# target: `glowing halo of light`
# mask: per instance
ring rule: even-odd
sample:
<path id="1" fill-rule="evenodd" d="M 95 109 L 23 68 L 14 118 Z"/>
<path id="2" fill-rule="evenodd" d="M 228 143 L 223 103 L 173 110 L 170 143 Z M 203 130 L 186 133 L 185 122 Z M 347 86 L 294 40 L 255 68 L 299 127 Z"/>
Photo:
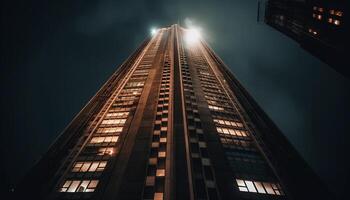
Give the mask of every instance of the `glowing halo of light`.
<path id="1" fill-rule="evenodd" d="M 201 34 L 200 29 L 192 27 L 193 28 L 188 28 L 190 29 L 185 30 L 185 34 L 184 39 L 187 44 L 192 45 L 199 42 L 201 37 Z"/>
<path id="2" fill-rule="evenodd" d="M 152 36 L 155 35 L 158 31 L 158 29 L 156 28 L 151 28 L 150 32 Z"/>

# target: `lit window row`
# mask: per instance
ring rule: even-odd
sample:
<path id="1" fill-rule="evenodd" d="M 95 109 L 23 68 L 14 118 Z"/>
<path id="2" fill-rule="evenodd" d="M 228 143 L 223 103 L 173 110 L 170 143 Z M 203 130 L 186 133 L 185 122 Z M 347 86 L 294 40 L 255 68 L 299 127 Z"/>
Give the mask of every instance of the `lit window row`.
<path id="1" fill-rule="evenodd" d="M 331 9 L 329 12 L 331 15 L 335 15 L 340 17 L 343 16 L 343 12 L 338 10 Z"/>
<path id="2" fill-rule="evenodd" d="M 144 82 L 128 82 L 125 87 L 137 87 L 144 86 Z"/>
<path id="3" fill-rule="evenodd" d="M 238 179 L 236 179 L 236 182 L 238 186 L 239 191 L 246 192 L 259 193 L 263 194 L 280 195 L 284 195 L 279 184 L 275 183 L 263 182 L 246 180 Z"/>
<path id="4" fill-rule="evenodd" d="M 107 119 L 103 120 L 101 124 L 106 125 L 121 125 L 125 124 L 126 120 L 127 119 Z"/>
<path id="5" fill-rule="evenodd" d="M 115 107 L 126 106 L 130 106 L 134 104 L 136 102 L 132 101 L 117 101 L 112 105 Z"/>
<path id="6" fill-rule="evenodd" d="M 107 164 L 107 161 L 95 161 L 93 162 L 76 162 L 73 167 L 72 172 L 93 172 L 98 171 L 96 172 L 102 171 L 104 170 Z"/>
<path id="7" fill-rule="evenodd" d="M 128 89 L 123 89 L 121 92 L 122 95 L 137 95 L 141 94 L 142 88 L 130 88 Z"/>
<path id="8" fill-rule="evenodd" d="M 124 117 L 128 116 L 129 112 L 113 112 L 112 113 L 108 113 L 107 112 L 106 117 Z"/>
<path id="9" fill-rule="evenodd" d="M 225 101 L 219 101 L 209 100 L 210 99 L 207 100 L 208 104 L 213 105 L 218 105 L 223 106 L 230 107 L 229 103 Z"/>
<path id="10" fill-rule="evenodd" d="M 122 132 L 123 127 L 108 127 L 104 128 L 98 128 L 97 133 L 118 133 Z"/>
<path id="11" fill-rule="evenodd" d="M 322 15 L 313 13 L 312 17 L 313 15 L 313 18 L 315 18 L 319 20 L 323 19 L 322 18 Z"/>
<path id="12" fill-rule="evenodd" d="M 200 74 L 208 76 L 210 76 L 210 74 L 209 73 L 204 71 L 200 71 Z"/>
<path id="13" fill-rule="evenodd" d="M 321 7 L 314 6 L 313 9 L 315 11 L 323 12 L 325 10 Z"/>
<path id="14" fill-rule="evenodd" d="M 59 191 L 62 192 L 94 192 L 97 186 L 99 181 L 97 180 L 66 180 L 64 184 L 60 189 Z"/>
<path id="15" fill-rule="evenodd" d="M 117 136 L 108 136 L 104 137 L 102 136 L 100 137 L 93 137 L 90 142 L 91 144 L 102 143 L 117 142 L 117 141 L 119 137 Z"/>
<path id="16" fill-rule="evenodd" d="M 104 155 L 111 155 L 115 152 L 113 147 L 102 147 L 98 149 L 98 151 L 97 155 L 103 156 Z"/>
<path id="17" fill-rule="evenodd" d="M 209 109 L 217 111 L 221 111 L 226 110 L 222 107 L 215 106 L 211 105 L 208 105 Z"/>
<path id="18" fill-rule="evenodd" d="M 218 134 L 219 133 L 221 133 L 231 135 L 245 137 L 249 136 L 248 135 L 248 133 L 246 131 L 242 130 L 238 130 L 227 128 L 217 127 Z"/>
<path id="19" fill-rule="evenodd" d="M 340 25 L 340 20 L 335 19 L 331 18 L 328 18 L 328 23 L 330 23 L 336 25 Z"/>
<path id="20" fill-rule="evenodd" d="M 308 29 L 309 33 L 310 33 L 314 35 L 317 35 L 319 33 L 317 31 L 311 28 Z"/>
<path id="21" fill-rule="evenodd" d="M 235 122 L 233 121 L 227 120 L 213 119 L 213 121 L 219 124 L 231 126 L 238 127 L 243 127 L 243 124 L 239 122 Z"/>

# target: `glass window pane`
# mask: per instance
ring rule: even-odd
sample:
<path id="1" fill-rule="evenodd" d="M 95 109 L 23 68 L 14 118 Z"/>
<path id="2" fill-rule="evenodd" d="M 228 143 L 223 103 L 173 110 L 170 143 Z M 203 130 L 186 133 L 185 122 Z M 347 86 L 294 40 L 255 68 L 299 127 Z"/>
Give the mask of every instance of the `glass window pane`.
<path id="1" fill-rule="evenodd" d="M 98 166 L 99 162 L 93 162 L 89 170 L 91 172 L 97 171 L 96 170 Z"/>
<path id="2" fill-rule="evenodd" d="M 266 193 L 263 186 L 261 182 L 255 182 L 254 180 L 254 183 L 259 194 L 260 193 Z"/>
<path id="3" fill-rule="evenodd" d="M 73 181 L 69 188 L 67 192 L 75 192 L 77 188 L 80 183 L 80 181 Z"/>
<path id="4" fill-rule="evenodd" d="M 252 181 L 245 181 L 246 184 L 249 191 L 250 192 L 257 192 Z"/>
<path id="5" fill-rule="evenodd" d="M 91 180 L 89 185 L 88 188 L 96 188 L 99 181 L 97 180 Z"/>
<path id="6" fill-rule="evenodd" d="M 275 194 L 270 183 L 268 183 L 264 182 L 263 185 L 264 186 L 267 193 L 270 194 Z"/>
<path id="7" fill-rule="evenodd" d="M 91 162 L 85 162 L 82 167 L 80 171 L 83 172 L 89 171 L 88 170 L 91 164 Z"/>
<path id="8" fill-rule="evenodd" d="M 236 179 L 237 185 L 240 186 L 245 186 L 245 185 L 244 181 L 240 179 Z"/>

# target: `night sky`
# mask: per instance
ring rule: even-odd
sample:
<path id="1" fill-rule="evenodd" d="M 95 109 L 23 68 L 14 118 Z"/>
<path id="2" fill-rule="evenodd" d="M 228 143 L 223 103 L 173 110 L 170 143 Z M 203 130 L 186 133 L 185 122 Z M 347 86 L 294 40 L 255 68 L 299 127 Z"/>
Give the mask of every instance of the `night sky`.
<path id="1" fill-rule="evenodd" d="M 52 142 L 116 69 L 149 34 L 150 28 L 168 26 L 175 23 L 183 24 L 186 18 L 192 20 L 194 24 L 202 28 L 204 38 L 231 69 L 236 76 L 287 137 L 324 182 L 339 196 L 345 193 L 346 177 L 350 168 L 346 149 L 349 143 L 350 95 L 350 80 L 345 78 L 328 66 L 301 49 L 299 45 L 287 37 L 263 23 L 256 21 L 257 9 L 257 0 L 199 1 L 112 1 L 108 0 L 102 1 L 28 1 L 13 1 L 1 4 L 1 104 L 2 108 L 1 131 L 1 153 L 4 158 L 1 162 L 1 175 L 2 191 L 14 186 L 48 148 Z"/>

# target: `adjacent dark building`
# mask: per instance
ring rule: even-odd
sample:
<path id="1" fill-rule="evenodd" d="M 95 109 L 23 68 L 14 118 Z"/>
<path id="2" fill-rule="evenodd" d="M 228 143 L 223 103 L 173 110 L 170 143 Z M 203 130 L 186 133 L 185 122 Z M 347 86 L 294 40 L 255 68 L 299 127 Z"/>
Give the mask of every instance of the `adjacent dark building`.
<path id="1" fill-rule="evenodd" d="M 309 199 L 333 199 L 318 178 L 290 144 L 284 136 L 252 98 L 220 59 L 200 37 L 196 31 L 173 25 L 158 30 L 153 36 L 145 41 L 117 70 L 67 127 L 52 145 L 49 150 L 15 190 L 17 199 L 101 199 L 105 200 L 128 199 L 152 199 L 157 200 L 168 199 L 189 200 L 200 199 L 240 199 L 292 199 L 296 200 Z"/>
<path id="2" fill-rule="evenodd" d="M 339 72 L 346 76 L 350 76 L 349 69 L 349 65 L 350 63 L 346 53 L 346 47 L 348 47 L 349 25 L 349 3 L 345 0 L 268 0 L 266 4 L 265 13 L 265 23 L 290 37 L 300 44 L 302 48 L 303 48 L 329 65 Z"/>

